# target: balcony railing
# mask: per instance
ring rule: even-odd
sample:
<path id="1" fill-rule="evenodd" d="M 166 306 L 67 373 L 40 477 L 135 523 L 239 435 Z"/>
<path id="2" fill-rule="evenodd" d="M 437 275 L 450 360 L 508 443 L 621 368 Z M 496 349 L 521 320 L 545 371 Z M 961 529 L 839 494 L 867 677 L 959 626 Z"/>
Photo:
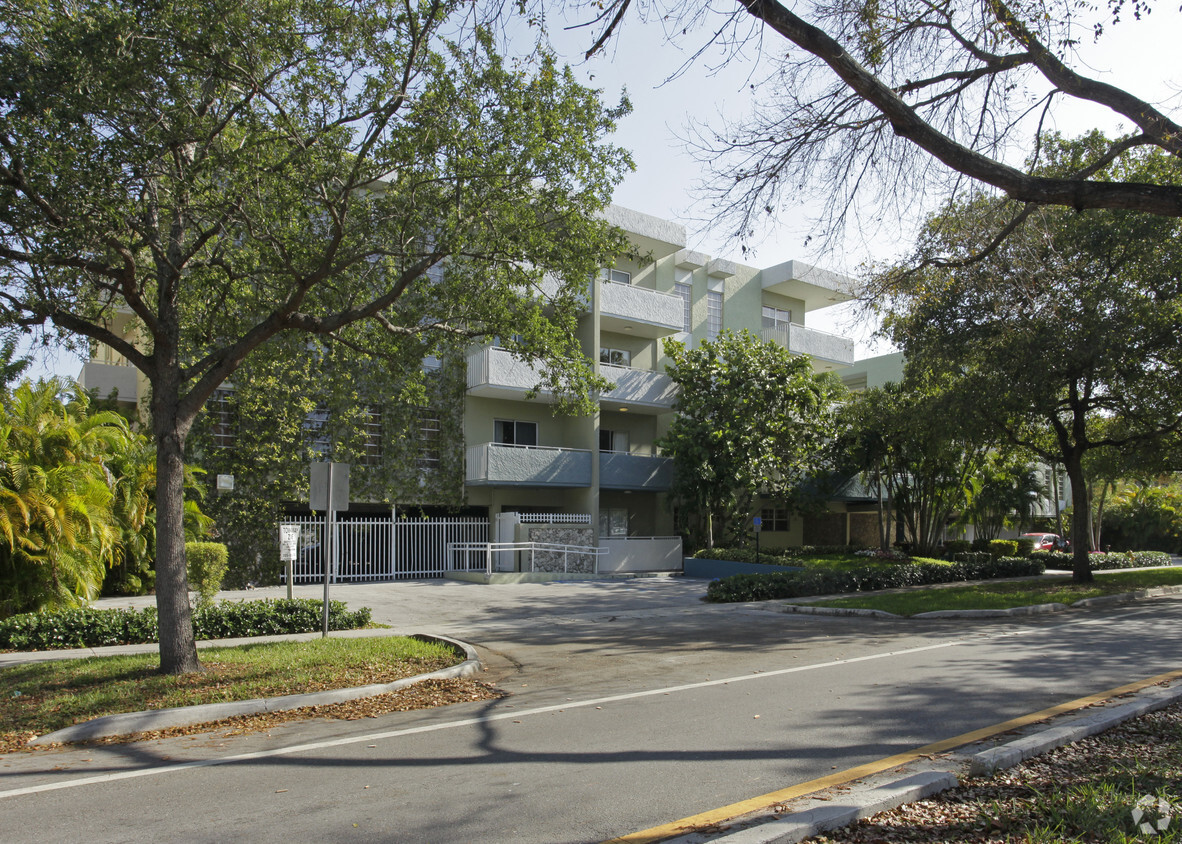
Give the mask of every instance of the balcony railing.
<path id="1" fill-rule="evenodd" d="M 468 447 L 466 454 L 466 482 L 471 485 L 496 486 L 588 487 L 591 482 L 591 452 L 587 450 L 538 446 L 524 446 L 495 443 L 487 443 Z"/>
<path id="2" fill-rule="evenodd" d="M 602 402 L 634 407 L 639 410 L 649 410 L 655 412 L 671 410 L 677 395 L 677 387 L 669 376 L 661 372 L 637 369 L 611 364 L 600 364 L 600 372 L 602 376 L 613 383 L 614 389 L 601 395 Z"/>
<path id="3" fill-rule="evenodd" d="M 671 459 L 666 457 L 632 454 L 624 452 L 600 452 L 600 489 L 630 490 L 660 492 L 669 490 L 672 483 L 673 464 Z"/>
<path id="4" fill-rule="evenodd" d="M 467 358 L 467 385 L 470 393 L 479 396 L 510 398 L 521 398 L 522 394 L 536 387 L 540 380 L 539 374 L 529 361 L 521 360 L 508 350 L 495 347 L 485 347 L 472 351 Z"/>
<path id="5" fill-rule="evenodd" d="M 683 301 L 679 296 L 633 285 L 603 281 L 601 285 L 600 317 L 603 329 L 618 332 L 627 331 L 639 336 L 653 338 L 662 337 L 679 332 L 683 327 Z"/>
<path id="6" fill-rule="evenodd" d="M 80 386 L 87 391 L 96 390 L 99 397 L 106 397 L 116 390 L 120 401 L 135 402 L 138 397 L 138 370 L 129 365 L 105 363 L 90 360 L 84 364 L 77 380 Z"/>
<path id="7" fill-rule="evenodd" d="M 761 334 L 765 341 L 775 343 L 795 354 L 803 354 L 820 361 L 846 366 L 852 365 L 854 361 L 854 340 L 794 323 L 774 328 L 763 328 Z"/>

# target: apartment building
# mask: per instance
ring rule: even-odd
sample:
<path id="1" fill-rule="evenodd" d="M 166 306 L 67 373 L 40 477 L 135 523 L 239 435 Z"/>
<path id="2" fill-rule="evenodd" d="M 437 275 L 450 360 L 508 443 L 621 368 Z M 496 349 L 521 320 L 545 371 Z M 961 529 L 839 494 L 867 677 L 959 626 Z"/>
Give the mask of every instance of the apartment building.
<path id="1" fill-rule="evenodd" d="M 467 497 L 469 504 L 486 508 L 491 518 L 505 511 L 590 513 L 601 539 L 672 534 L 672 515 L 664 500 L 672 478 L 671 460 L 659 455 L 655 443 L 670 425 L 675 397 L 674 385 L 666 374 L 662 339 L 673 338 L 691 344 L 712 339 L 725 329 L 750 331 L 795 353 L 809 355 L 817 371 L 840 371 L 854 364 L 854 341 L 805 327 L 805 313 L 849 300 L 853 280 L 794 260 L 761 270 L 687 249 L 684 226 L 613 205 L 608 218 L 628 232 L 641 261 L 622 260 L 602 271 L 591 287 L 590 306 L 580 320 L 579 339 L 598 372 L 615 386 L 599 396 L 598 412 L 588 417 L 557 417 L 550 413 L 544 395 L 529 401 L 524 395 L 537 381 L 527 366 L 496 345 L 473 350 L 468 359 L 468 390 L 465 419 Z M 777 544 L 788 543 L 787 513 L 769 521 L 770 533 L 783 533 Z"/>
<path id="2" fill-rule="evenodd" d="M 591 282 L 588 306 L 580 318 L 577 338 L 597 371 L 615 387 L 599 396 L 597 413 L 580 417 L 555 415 L 546 394 L 526 397 L 539 381 L 530 365 L 494 343 L 470 349 L 466 357 L 467 383 L 463 421 L 464 485 L 468 513 L 486 515 L 494 525 L 499 514 L 577 514 L 587 517 L 601 540 L 672 535 L 673 519 L 665 500 L 672 478 L 671 460 L 660 455 L 655 444 L 671 421 L 676 390 L 664 370 L 663 339 L 672 337 L 692 345 L 715 337 L 724 330 L 748 330 L 795 353 L 809 355 L 816 371 L 843 371 L 854 363 L 853 340 L 805 327 L 805 314 L 850 299 L 853 283 L 849 278 L 796 261 L 761 269 L 706 255 L 687 248 L 685 227 L 667 220 L 612 205 L 606 216 L 628 233 L 639 260 L 622 259 Z M 78 379 L 83 387 L 105 395 L 117 387 L 121 401 L 134 402 L 143 392 L 143 383 L 126 363 L 99 345 Z M 773 507 L 764 522 L 768 544 L 800 544 L 800 525 Z"/>

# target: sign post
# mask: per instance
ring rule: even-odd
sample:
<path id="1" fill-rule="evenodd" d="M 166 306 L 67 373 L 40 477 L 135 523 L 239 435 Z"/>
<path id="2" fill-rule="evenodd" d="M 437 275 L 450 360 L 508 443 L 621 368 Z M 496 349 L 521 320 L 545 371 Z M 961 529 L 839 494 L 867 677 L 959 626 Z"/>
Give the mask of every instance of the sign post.
<path id="1" fill-rule="evenodd" d="M 287 594 L 288 599 L 293 599 L 293 564 L 297 557 L 301 529 L 300 525 L 280 525 L 279 529 L 280 551 L 280 560 L 286 563 L 286 572 Z"/>
<path id="2" fill-rule="evenodd" d="M 324 463 L 311 463 L 310 468 L 310 506 L 312 510 L 323 510 L 325 514 L 325 530 L 323 546 L 324 585 L 322 615 L 322 637 L 328 637 L 331 570 L 335 568 L 336 547 L 335 538 L 335 513 L 343 507 L 347 508 L 349 500 L 349 464 L 328 462 Z"/>
<path id="3" fill-rule="evenodd" d="M 759 564 L 760 560 L 760 537 L 762 521 L 761 516 L 755 516 L 753 519 L 753 529 L 755 534 L 756 552 L 756 564 Z"/>

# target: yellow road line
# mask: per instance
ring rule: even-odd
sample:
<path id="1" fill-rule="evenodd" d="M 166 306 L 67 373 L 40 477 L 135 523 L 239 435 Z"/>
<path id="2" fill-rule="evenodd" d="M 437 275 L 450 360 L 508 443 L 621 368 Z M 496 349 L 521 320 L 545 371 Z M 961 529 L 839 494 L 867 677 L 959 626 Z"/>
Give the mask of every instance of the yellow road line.
<path id="1" fill-rule="evenodd" d="M 602 844 L 652 844 L 692 832 L 698 829 L 728 822 L 742 815 L 769 808 L 777 804 L 837 785 L 845 784 L 914 761 L 919 758 L 943 752 L 1089 706 L 1160 683 L 1182 678 L 1182 670 L 1176 670 L 1080 698 L 987 727 L 966 733 L 796 785 L 658 826 L 611 839 Z"/>

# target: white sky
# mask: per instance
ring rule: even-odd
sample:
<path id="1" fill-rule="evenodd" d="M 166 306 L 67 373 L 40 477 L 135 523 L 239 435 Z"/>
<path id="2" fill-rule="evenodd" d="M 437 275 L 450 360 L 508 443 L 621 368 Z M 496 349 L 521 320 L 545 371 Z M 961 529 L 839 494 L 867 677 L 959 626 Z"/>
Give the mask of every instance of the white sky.
<path id="1" fill-rule="evenodd" d="M 592 41 L 588 28 L 562 35 L 562 20 L 549 20 L 554 39 L 583 82 L 603 90 L 605 101 L 614 102 L 626 86 L 634 111 L 622 121 L 613 141 L 631 150 L 637 167 L 614 194 L 616 204 L 686 224 L 690 248 L 757 266 L 770 266 L 794 258 L 855 276 L 860 262 L 893 258 L 908 246 L 879 236 L 869 247 L 850 237 L 847 254 L 819 253 L 804 246 L 811 209 L 806 206 L 779 211 L 762 234 L 755 253 L 743 259 L 737 247 L 703 221 L 709 211 L 693 193 L 703 174 L 680 140 L 688 124 L 720 126 L 720 121 L 739 119 L 759 101 L 748 85 L 763 72 L 750 50 L 727 61 L 722 49 L 714 46 L 677 75 L 704 37 L 691 32 L 680 44 L 669 44 L 660 24 L 627 24 L 611 50 L 585 63 L 581 54 Z M 1166 3 L 1140 23 L 1129 18 L 1109 30 L 1098 46 L 1086 42 L 1080 50 L 1085 63 L 1076 69 L 1161 103 L 1170 97 L 1175 112 L 1182 73 L 1177 58 L 1182 29 L 1182 13 Z M 886 344 L 869 342 L 874 327 L 857 321 L 848 307 L 836 306 L 807 316 L 809 326 L 856 338 L 858 358 L 891 350 Z M 1078 108 L 1060 118 L 1056 128 L 1066 134 L 1076 134 L 1098 125 L 1112 132 L 1118 128 L 1105 113 Z M 32 378 L 55 373 L 76 376 L 82 361 L 59 350 L 39 350 Z"/>

